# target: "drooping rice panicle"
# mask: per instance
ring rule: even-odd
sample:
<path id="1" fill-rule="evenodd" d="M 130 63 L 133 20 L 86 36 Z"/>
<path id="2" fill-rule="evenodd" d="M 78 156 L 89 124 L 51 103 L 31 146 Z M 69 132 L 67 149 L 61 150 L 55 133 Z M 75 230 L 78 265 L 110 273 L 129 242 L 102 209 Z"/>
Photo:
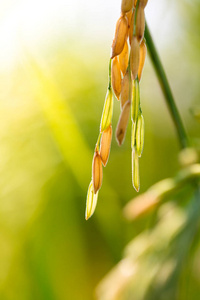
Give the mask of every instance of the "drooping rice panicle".
<path id="1" fill-rule="evenodd" d="M 142 114 L 140 98 L 140 82 L 145 61 L 146 55 L 146 46 L 144 37 L 145 23 L 145 14 L 144 10 L 148 1 L 146 0 L 122 0 L 121 5 L 121 15 L 117 21 L 115 31 L 113 42 L 111 48 L 111 58 L 109 62 L 109 83 L 105 99 L 100 125 L 100 131 L 95 148 L 95 152 L 93 157 L 92 172 L 92 180 L 89 185 L 87 196 L 85 217 L 86 221 L 94 213 L 97 203 L 99 189 L 101 188 L 103 175 L 103 166 L 105 167 L 108 161 L 111 146 L 112 134 L 113 96 L 113 92 L 121 105 L 121 112 L 116 130 L 116 138 L 119 145 L 122 145 L 125 138 L 128 122 L 131 114 L 132 125 L 131 134 L 132 162 L 132 181 L 134 189 L 138 192 L 140 187 L 139 168 L 139 159 L 142 155 L 144 142 L 144 118 Z"/>

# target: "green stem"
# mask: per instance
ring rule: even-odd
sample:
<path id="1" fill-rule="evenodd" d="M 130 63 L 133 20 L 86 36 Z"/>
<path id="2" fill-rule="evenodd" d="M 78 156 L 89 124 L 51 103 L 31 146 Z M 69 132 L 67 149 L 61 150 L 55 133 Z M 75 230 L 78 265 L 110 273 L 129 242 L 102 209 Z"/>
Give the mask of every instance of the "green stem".
<path id="1" fill-rule="evenodd" d="M 166 75 L 159 57 L 153 41 L 147 24 L 146 22 L 145 32 L 145 36 L 146 42 L 148 48 L 148 52 L 149 54 L 155 70 L 162 89 L 164 95 L 173 121 L 176 128 L 180 143 L 181 147 L 185 148 L 189 146 L 189 143 L 188 138 L 181 119 L 180 115 L 176 106 L 175 101 L 170 88 Z"/>
<path id="2" fill-rule="evenodd" d="M 108 89 L 111 90 L 111 65 L 112 61 L 110 58 L 109 63 L 109 82 Z"/>

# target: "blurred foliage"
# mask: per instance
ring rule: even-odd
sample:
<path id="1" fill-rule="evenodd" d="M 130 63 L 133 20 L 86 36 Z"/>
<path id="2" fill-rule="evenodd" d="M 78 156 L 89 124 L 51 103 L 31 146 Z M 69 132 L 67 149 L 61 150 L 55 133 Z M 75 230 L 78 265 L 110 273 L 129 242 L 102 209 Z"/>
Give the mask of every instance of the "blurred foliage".
<path id="1" fill-rule="evenodd" d="M 146 192 L 135 198 L 126 205 L 124 212 L 125 217 L 129 220 L 133 220 L 144 215 L 154 209 L 154 226 L 145 231 L 131 241 L 125 249 L 124 257 L 106 277 L 100 283 L 97 289 L 97 298 L 103 300 L 109 299 L 112 300 L 132 299 L 133 295 L 137 300 L 148 299 L 195 299 L 197 291 L 200 289 L 199 285 L 194 281 L 189 280 L 185 282 L 184 276 L 191 277 L 195 274 L 191 267 L 193 262 L 194 249 L 198 253 L 199 242 L 197 237 L 200 231 L 199 212 L 200 186 L 199 188 L 200 168 L 200 164 L 194 164 L 185 168 L 173 179 L 166 179 L 157 183 Z M 190 186 L 191 191 L 191 195 L 185 198 L 188 200 L 181 210 L 174 200 L 177 199 L 177 190 L 182 189 L 185 185 Z M 164 199 L 172 202 L 164 205 Z M 195 276 L 200 273 L 197 267 Z M 183 150 L 187 156 L 189 152 Z M 188 275 L 181 275 L 188 272 Z M 191 151 L 189 155 L 191 158 Z"/>
<path id="2" fill-rule="evenodd" d="M 95 288 L 103 276 L 121 260 L 124 246 L 133 239 L 132 247 L 137 253 L 137 246 L 144 252 L 137 261 L 139 268 L 138 278 L 127 292 L 126 299 L 131 299 L 133 292 L 136 300 L 143 299 L 144 291 L 149 287 L 148 299 L 159 299 L 160 287 L 174 286 L 167 279 L 174 269 L 173 255 L 177 256 L 176 250 L 171 245 L 173 234 L 184 224 L 198 224 L 193 221 L 198 219 L 199 202 L 192 198 L 192 189 L 189 185 L 173 195 L 171 204 L 138 220 L 131 224 L 127 223 L 122 213 L 123 206 L 136 195 L 131 184 L 130 128 L 128 128 L 126 141 L 120 150 L 113 138 L 109 162 L 104 172 L 103 186 L 99 194 L 97 209 L 92 219 L 86 222 L 84 216 L 86 193 L 91 174 L 91 162 L 107 85 L 107 54 L 89 41 L 85 47 L 70 39 L 66 42 L 54 39 L 48 47 L 35 50 L 24 47 L 21 60 L 10 69 L 0 71 L 0 170 L 1 174 L 0 179 L 0 300 L 52 299 L 89 300 L 93 298 Z M 171 120 L 163 101 L 162 95 L 156 78 L 148 60 L 143 76 L 141 89 L 145 122 L 145 146 L 140 168 L 141 176 L 141 192 L 145 191 L 154 183 L 167 177 L 173 177 L 179 169 L 178 155 L 178 145 Z M 175 67 L 167 48 L 162 52 L 174 93 L 193 144 L 198 147 L 199 143 L 199 124 L 188 111 L 193 105 L 197 105 L 199 100 L 199 71 L 200 61 L 198 48 L 200 11 L 189 1 L 183 1 L 180 14 L 187 11 L 186 20 L 189 27 L 184 28 L 183 40 L 172 54 L 177 61 Z M 199 254 L 198 234 L 195 227 L 190 228 L 195 235 L 195 246 L 185 254 L 184 266 L 178 286 L 179 298 L 172 297 L 169 299 L 197 299 L 199 292 Z M 187 251 L 191 241 L 191 233 L 187 232 L 178 236 L 178 246 Z M 113 128 L 116 128 L 119 112 L 119 104 L 115 100 Z M 199 1 L 195 0 L 195 5 L 199 6 Z M 127 246 L 125 251 L 133 251 Z M 156 280 L 149 285 L 152 278 Z M 147 245 L 149 250 L 145 252 Z"/>

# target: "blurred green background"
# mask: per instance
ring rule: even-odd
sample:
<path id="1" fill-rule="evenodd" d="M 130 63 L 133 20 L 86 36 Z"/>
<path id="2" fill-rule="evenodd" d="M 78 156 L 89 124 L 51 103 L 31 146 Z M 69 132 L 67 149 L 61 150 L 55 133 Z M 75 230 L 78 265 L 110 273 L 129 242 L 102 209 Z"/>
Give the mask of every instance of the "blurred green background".
<path id="1" fill-rule="evenodd" d="M 5 300 L 78 300 L 93 300 L 95 287 L 105 274 L 121 259 L 124 246 L 133 238 L 145 229 L 151 227 L 154 221 L 153 215 L 131 224 L 125 221 L 122 215 L 122 209 L 126 203 L 137 195 L 131 184 L 131 145 L 129 125 L 124 145 L 119 149 L 114 136 L 109 162 L 104 171 L 103 185 L 100 192 L 96 211 L 93 217 L 86 223 L 84 216 L 87 189 L 91 178 L 91 166 L 108 80 L 108 64 L 110 47 L 117 18 L 119 17 L 120 1 L 96 1 L 84 3 L 80 1 L 17 1 L 2 1 L 0 5 L 0 38 L 1 42 L 0 61 L 0 239 L 0 299 Z M 179 109 L 192 142 L 198 147 L 200 127 L 189 110 L 199 105 L 200 49 L 200 1 L 163 1 L 149 0 L 146 15 L 156 45 L 162 60 Z M 145 125 L 145 147 L 140 163 L 141 193 L 157 181 L 174 175 L 179 168 L 178 157 L 179 146 L 176 134 L 151 63 L 148 56 L 141 83 L 141 99 Z M 115 98 L 113 125 L 115 131 L 120 111 L 119 103 Z M 191 298 L 184 299 L 198 299 L 200 289 L 196 288 Z M 190 195 L 190 190 L 186 190 L 179 197 Z M 196 287 L 199 287 L 200 275 L 195 280 Z"/>

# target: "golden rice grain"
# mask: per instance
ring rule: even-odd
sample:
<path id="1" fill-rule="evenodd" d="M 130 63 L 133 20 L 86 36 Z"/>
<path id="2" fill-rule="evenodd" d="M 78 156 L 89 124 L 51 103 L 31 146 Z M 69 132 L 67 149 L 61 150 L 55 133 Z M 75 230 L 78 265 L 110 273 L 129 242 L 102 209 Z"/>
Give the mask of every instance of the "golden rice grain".
<path id="1" fill-rule="evenodd" d="M 146 7 L 148 0 L 140 0 L 140 4 L 144 9 Z"/>
<path id="2" fill-rule="evenodd" d="M 128 44 L 126 40 L 123 50 L 118 57 L 119 61 L 119 65 L 121 70 L 123 74 L 123 76 L 125 75 L 127 67 L 128 67 L 129 53 Z"/>
<path id="3" fill-rule="evenodd" d="M 140 45 L 140 56 L 139 63 L 138 74 L 138 78 L 139 82 L 140 82 L 143 69 L 145 62 L 147 50 L 146 45 L 144 40 L 143 39 Z"/>
<path id="4" fill-rule="evenodd" d="M 98 151 L 96 150 L 93 158 L 92 169 L 92 179 L 93 185 L 94 193 L 95 195 L 100 188 L 101 188 L 103 175 L 102 166 L 101 156 L 100 155 Z"/>
<path id="5" fill-rule="evenodd" d="M 129 99 L 129 95 L 131 88 L 132 85 L 131 82 L 129 74 L 129 71 L 127 70 L 125 75 L 123 79 L 122 80 L 121 94 L 120 97 L 121 109 L 123 109 L 124 104 L 129 100 L 132 100 L 130 99 Z"/>
<path id="6" fill-rule="evenodd" d="M 140 2 L 139 5 L 137 12 L 136 25 L 136 35 L 139 42 L 143 39 L 144 35 L 145 25 L 145 16 L 144 9 L 141 4 Z"/>
<path id="7" fill-rule="evenodd" d="M 128 123 L 129 119 L 130 111 L 130 106 L 131 102 L 129 101 L 127 101 L 124 106 L 119 119 L 116 131 L 116 138 L 119 145 L 121 145 L 123 143 L 125 136 Z"/>
<path id="8" fill-rule="evenodd" d="M 118 100 L 119 100 L 119 98 L 121 91 L 121 74 L 120 67 L 118 59 L 118 57 L 114 57 L 113 61 L 112 59 L 111 73 L 111 77 L 112 87 L 115 94 Z"/>
<path id="9" fill-rule="evenodd" d="M 121 11 L 122 13 L 126 13 L 132 9 L 133 8 L 134 0 L 122 0 L 121 5 Z"/>
<path id="10" fill-rule="evenodd" d="M 104 166 L 105 167 L 107 163 L 109 156 L 111 146 L 112 136 L 112 126 L 110 125 L 103 133 L 101 138 L 100 153 L 101 159 Z"/>
<path id="11" fill-rule="evenodd" d="M 129 29 L 131 21 L 133 11 L 131 9 L 130 11 L 126 13 L 126 14 L 128 21 L 128 29 Z"/>
<path id="12" fill-rule="evenodd" d="M 130 19 L 130 24 L 128 33 L 129 37 L 129 42 L 131 46 L 131 41 L 133 36 L 134 26 L 135 11 L 135 9 L 132 13 L 131 20 Z"/>
<path id="13" fill-rule="evenodd" d="M 135 79 L 136 79 L 138 73 L 139 63 L 140 49 L 140 45 L 136 37 L 137 36 L 133 36 L 131 42 L 130 59 L 130 64 L 132 76 L 133 81 Z"/>
<path id="14" fill-rule="evenodd" d="M 127 38 L 128 30 L 128 20 L 125 14 L 118 19 L 116 26 L 114 39 L 112 44 L 111 55 L 111 59 L 120 54 L 122 51 L 124 47 L 125 42 Z"/>

